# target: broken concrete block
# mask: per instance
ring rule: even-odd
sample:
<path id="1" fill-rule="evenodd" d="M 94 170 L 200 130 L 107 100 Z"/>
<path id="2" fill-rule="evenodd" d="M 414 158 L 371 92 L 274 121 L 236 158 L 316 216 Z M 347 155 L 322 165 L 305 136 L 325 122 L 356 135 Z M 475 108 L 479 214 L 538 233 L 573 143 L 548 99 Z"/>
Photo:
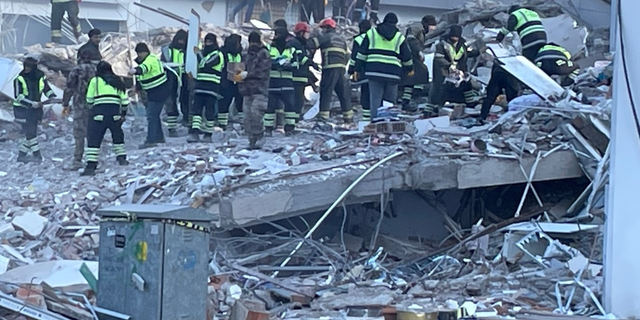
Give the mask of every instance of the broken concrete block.
<path id="1" fill-rule="evenodd" d="M 4 223 L 0 224 L 0 237 L 2 238 L 6 238 L 5 235 L 6 234 L 12 231 L 16 231 L 15 230 L 12 224 L 8 223 Z"/>
<path id="2" fill-rule="evenodd" d="M 268 320 L 270 316 L 268 311 L 266 311 L 264 303 L 259 301 L 247 300 L 237 300 L 233 306 L 231 310 L 229 320 Z"/>
<path id="3" fill-rule="evenodd" d="M 0 274 L 4 274 L 7 270 L 9 265 L 10 259 L 1 255 L 0 256 Z"/>
<path id="4" fill-rule="evenodd" d="M 36 239 L 43 231 L 46 226 L 48 221 L 46 217 L 40 216 L 37 212 L 29 211 L 20 216 L 16 216 L 11 223 L 17 228 L 24 231 L 26 235 Z"/>
<path id="5" fill-rule="evenodd" d="M 42 286 L 30 286 L 28 287 L 20 287 L 16 293 L 16 298 L 24 301 L 27 303 L 42 309 L 46 310 L 47 308 L 46 302 L 42 294 Z"/>

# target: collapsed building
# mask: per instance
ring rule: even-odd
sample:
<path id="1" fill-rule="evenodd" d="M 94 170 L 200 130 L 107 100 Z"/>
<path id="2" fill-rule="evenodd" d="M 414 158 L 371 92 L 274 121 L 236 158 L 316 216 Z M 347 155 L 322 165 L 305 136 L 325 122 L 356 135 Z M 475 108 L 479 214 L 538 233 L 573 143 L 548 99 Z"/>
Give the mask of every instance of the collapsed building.
<path id="1" fill-rule="evenodd" d="M 39 309 L 55 312 L 65 319 L 93 319 L 95 295 L 85 274 L 97 274 L 99 242 L 98 209 L 113 205 L 161 203 L 199 208 L 215 217 L 211 232 L 209 295 L 205 300 L 210 318 L 249 319 L 248 315 L 297 319 L 361 317 L 429 317 L 458 318 L 460 310 L 479 317 L 514 316 L 518 318 L 549 317 L 554 313 L 585 316 L 606 314 L 600 302 L 602 291 L 602 234 L 605 188 L 608 176 L 611 99 L 599 75 L 609 73 L 608 33 L 598 27 L 573 26 L 580 17 L 558 5 L 534 0 L 530 4 L 544 15 L 546 28 L 562 31 L 558 40 L 580 59 L 583 70 L 575 92 L 568 92 L 517 57 L 503 58 L 509 71 L 534 92 L 492 110 L 492 121 L 485 126 L 472 126 L 469 119 L 480 111 L 450 104 L 436 118 L 400 117 L 398 121 L 368 126 L 352 131 L 319 129 L 311 122 L 303 123 L 297 136 L 269 138 L 261 151 L 249 151 L 237 131 L 218 135 L 219 143 L 187 145 L 183 138 L 169 139 L 168 144 L 149 151 L 130 151 L 131 166 L 121 169 L 108 162 L 94 179 L 60 171 L 72 152 L 71 121 L 60 116 L 57 105 L 47 112 L 41 132 L 43 154 L 49 159 L 40 165 L 18 165 L 13 162 L 17 131 L 9 108 L 0 108 L 0 153 L 7 164 L 0 172 L 4 187 L 0 192 L 0 210 L 5 218 L 0 227 L 0 279 L 3 291 Z M 505 17 L 506 5 L 479 0 L 443 15 L 438 31 L 455 22 L 464 25 L 465 38 L 484 42 Z M 125 36 L 113 34 L 102 43 L 103 55 L 120 75 L 130 68 L 127 53 L 136 41 L 146 41 L 156 50 L 169 42 L 176 29 L 166 28 Z M 47 48 L 37 45 L 24 49 L 38 57 L 54 85 L 64 87 L 64 75 L 74 66 L 75 46 Z M 128 146 L 144 139 L 143 109 L 133 106 L 135 120 L 124 123 Z M 12 96 L 11 81 L 20 68 L 16 55 L 1 59 L 4 96 Z M 250 30 L 204 25 L 203 30 L 224 36 L 237 31 L 245 36 Z M 488 77 L 487 66 L 478 68 L 477 78 Z M 20 318 L 15 309 L 6 319 Z M 355 34 L 356 30 L 346 28 L 345 34 Z"/>

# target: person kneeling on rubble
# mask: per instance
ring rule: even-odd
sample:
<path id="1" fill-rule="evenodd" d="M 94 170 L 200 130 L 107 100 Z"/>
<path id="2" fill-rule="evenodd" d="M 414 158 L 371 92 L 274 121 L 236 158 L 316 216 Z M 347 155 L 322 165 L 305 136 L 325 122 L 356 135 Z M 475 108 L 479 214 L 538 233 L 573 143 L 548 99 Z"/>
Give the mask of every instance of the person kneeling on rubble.
<path id="1" fill-rule="evenodd" d="M 564 87 L 572 85 L 580 71 L 579 65 L 573 63 L 571 59 L 571 54 L 564 48 L 554 43 L 549 43 L 539 50 L 534 62 L 541 70 L 551 77 L 558 77 L 560 85 Z"/>
<path id="2" fill-rule="evenodd" d="M 469 77 L 467 63 L 467 59 L 479 56 L 479 51 L 466 46 L 465 41 L 462 37 L 462 28 L 456 24 L 450 27 L 449 32 L 445 39 L 439 42 L 436 48 L 433 64 L 433 81 L 429 96 L 430 96 L 431 104 L 439 107 L 443 106 L 445 102 L 460 103 L 472 107 L 476 100 Z M 425 112 L 430 113 L 436 110 L 425 110 Z"/>
<path id="3" fill-rule="evenodd" d="M 27 155 L 31 150 L 34 162 L 41 162 L 42 158 L 37 138 L 37 131 L 38 123 L 42 120 L 43 114 L 43 102 L 40 102 L 42 94 L 45 94 L 47 98 L 51 99 L 57 97 L 46 80 L 45 75 L 42 71 L 38 69 L 38 62 L 35 58 L 27 57 L 23 64 L 23 70 L 14 81 L 14 85 L 15 97 L 13 102 L 15 121 L 21 124 L 23 137 L 21 139 L 17 161 L 23 163 L 28 163 Z"/>
<path id="4" fill-rule="evenodd" d="M 113 150 L 116 155 L 116 159 L 119 165 L 124 166 L 129 164 L 126 158 L 126 152 L 124 142 L 124 133 L 122 129 L 122 124 L 125 120 L 129 103 L 129 99 L 126 92 L 127 88 L 125 83 L 119 76 L 115 75 L 110 64 L 102 60 L 98 65 L 96 71 L 96 76 L 91 79 L 88 86 L 86 96 L 86 102 L 90 107 L 90 113 L 89 122 L 87 130 L 87 146 L 86 156 L 87 164 L 85 169 L 80 175 L 85 176 L 94 175 L 97 167 L 100 149 L 101 144 L 107 129 L 110 131 L 113 141 Z"/>

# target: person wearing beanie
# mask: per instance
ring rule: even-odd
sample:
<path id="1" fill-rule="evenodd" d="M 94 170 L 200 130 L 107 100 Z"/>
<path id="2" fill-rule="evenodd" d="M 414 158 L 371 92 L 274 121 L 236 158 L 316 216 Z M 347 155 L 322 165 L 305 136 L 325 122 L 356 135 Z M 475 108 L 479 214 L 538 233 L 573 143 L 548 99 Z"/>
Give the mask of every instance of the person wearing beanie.
<path id="1" fill-rule="evenodd" d="M 432 15 L 426 15 L 421 19 L 421 23 L 425 35 L 435 30 L 437 26 L 437 22 L 436 18 Z"/>
<path id="2" fill-rule="evenodd" d="M 237 70 L 237 66 L 242 62 L 242 39 L 240 35 L 236 34 L 231 34 L 225 39 L 224 44 L 221 50 L 224 56 L 225 60 L 222 72 L 221 86 L 222 98 L 219 105 L 219 110 L 217 119 L 219 128 L 226 131 L 229 121 L 229 113 L 232 102 L 234 102 L 235 107 L 238 112 L 238 118 L 243 118 L 243 106 L 242 95 L 239 94 L 238 89 L 237 82 L 232 79 L 229 79 L 229 70 Z M 233 71 L 231 77 L 236 74 Z"/>
<path id="3" fill-rule="evenodd" d="M 37 127 L 43 116 L 43 102 L 40 101 L 43 94 L 50 100 L 56 97 L 42 71 L 38 69 L 38 62 L 35 58 L 27 57 L 23 63 L 23 69 L 14 81 L 14 90 L 15 94 L 13 102 L 15 121 L 21 124 L 23 137 L 20 138 L 19 151 L 17 161 L 21 163 L 26 163 L 29 161 L 27 157 L 29 152 L 32 152 L 34 162 L 42 162 L 42 157 L 37 139 Z"/>
<path id="4" fill-rule="evenodd" d="M 62 40 L 62 22 L 66 12 L 68 20 L 74 36 L 76 40 L 81 36 L 81 25 L 78 17 L 79 11 L 79 0 L 51 0 L 51 43 L 60 44 Z"/>
<path id="5" fill-rule="evenodd" d="M 376 121 L 378 108 L 382 105 L 383 100 L 389 101 L 395 103 L 397 99 L 399 84 L 403 76 L 413 76 L 413 64 L 411 51 L 404 35 L 398 30 L 397 26 L 398 18 L 394 13 L 388 13 L 384 18 L 382 23 L 368 31 L 361 45 L 362 51 L 358 56 L 356 60 L 355 71 L 358 75 L 357 81 L 363 75 L 369 82 L 371 117 L 372 121 Z"/>
<path id="6" fill-rule="evenodd" d="M 506 25 L 501 29 L 496 38 L 497 42 L 502 42 L 509 33 L 516 32 L 519 36 L 522 47 L 522 55 L 531 61 L 534 62 L 538 52 L 541 48 L 547 44 L 547 35 L 540 17 L 537 12 L 514 4 L 509 10 L 509 17 Z"/>
<path id="7" fill-rule="evenodd" d="M 64 91 L 62 104 L 63 106 L 63 115 L 66 116 L 71 112 L 73 113 L 73 133 L 75 145 L 73 159 L 64 169 L 74 171 L 81 168 L 87 134 L 87 129 L 89 118 L 89 107 L 86 102 L 86 96 L 88 84 L 95 75 L 97 63 L 94 63 L 96 57 L 92 56 L 94 52 L 90 50 L 86 50 L 81 53 L 79 64 L 68 74 L 66 87 Z M 73 104 L 71 107 L 70 102 L 73 97 Z"/>
<path id="8" fill-rule="evenodd" d="M 370 20 L 362 20 L 359 24 L 359 35 L 354 38 L 352 46 L 351 55 L 349 62 L 348 73 L 352 78 L 351 85 L 360 85 L 360 103 L 363 109 L 362 120 L 365 121 L 371 121 L 368 81 L 363 77 L 359 77 L 355 70 L 357 56 L 362 52 L 361 45 L 368 31 L 371 29 L 372 25 Z"/>
<path id="9" fill-rule="evenodd" d="M 436 107 L 442 107 L 445 102 L 460 103 L 465 103 L 470 107 L 475 107 L 475 97 L 473 90 L 469 81 L 463 81 L 458 87 L 449 82 L 444 83 L 447 78 L 465 77 L 468 73 L 467 59 L 479 56 L 479 51 L 467 47 L 465 41 L 462 37 L 462 27 L 458 25 L 454 25 L 449 28 L 448 34 L 436 46 L 436 50 L 433 63 L 433 81 L 430 93 L 430 103 Z M 432 111 L 437 114 L 437 109 Z"/>
<path id="10" fill-rule="evenodd" d="M 243 95 L 244 104 L 243 109 L 245 113 L 244 124 L 244 129 L 248 136 L 249 144 L 249 149 L 260 149 L 258 142 L 263 138 L 264 130 L 263 119 L 264 113 L 268 106 L 269 83 L 271 67 L 271 60 L 269 49 L 263 45 L 260 32 L 254 31 L 248 36 L 249 46 L 246 53 L 243 57 L 243 61 L 245 62 L 246 70 L 234 76 L 234 80 L 239 83 L 238 88 L 239 92 Z"/>
<path id="11" fill-rule="evenodd" d="M 124 142 L 124 133 L 122 129 L 122 124 L 125 120 L 127 114 L 127 110 L 130 102 L 126 92 L 128 88 L 120 76 L 115 75 L 110 64 L 105 61 L 101 61 L 96 68 L 96 74 L 89 83 L 86 94 L 86 104 L 90 106 L 90 114 L 87 132 L 87 149 L 86 156 L 87 164 L 81 176 L 93 176 L 97 167 L 101 145 L 107 130 L 110 131 L 117 163 L 121 166 L 125 166 L 129 164 L 126 158 L 126 151 Z"/>
<path id="12" fill-rule="evenodd" d="M 97 29 L 93 29 L 88 32 L 89 40 L 83 45 L 78 49 L 77 56 L 77 60 L 80 64 L 81 56 L 85 51 L 89 51 L 93 57 L 92 61 L 96 64 L 102 60 L 102 57 L 99 46 L 102 38 L 101 30 Z"/>
<path id="13" fill-rule="evenodd" d="M 297 66 L 293 71 L 294 103 L 294 108 L 293 113 L 288 116 L 296 119 L 295 123 L 299 122 L 300 116 L 305 100 L 304 95 L 304 91 L 306 87 L 310 82 L 311 74 L 309 69 L 313 62 L 312 58 L 307 49 L 307 43 L 310 36 L 310 26 L 304 22 L 300 22 L 295 25 L 293 31 L 295 36 L 296 37 L 289 41 L 289 46 L 294 50 L 293 57 L 294 64 Z M 285 114 L 285 119 L 287 118 Z"/>
<path id="14" fill-rule="evenodd" d="M 269 87 L 269 98 L 268 107 L 264 117 L 264 125 L 268 136 L 272 136 L 274 129 L 288 135 L 292 134 L 295 127 L 296 122 L 294 106 L 293 72 L 297 67 L 293 58 L 294 50 L 288 43 L 287 38 L 289 34 L 286 29 L 278 27 L 275 30 L 273 39 L 269 47 L 271 61 L 271 69 Z M 276 120 L 276 114 L 284 106 L 285 125 L 281 127 Z"/>
<path id="15" fill-rule="evenodd" d="M 412 76 L 406 75 L 402 78 L 400 92 L 402 92 L 401 101 L 403 110 L 409 112 L 413 112 L 417 111 L 417 106 L 411 103 L 413 97 L 424 92 L 425 87 L 429 84 L 429 72 L 424 62 L 424 57 L 423 53 L 425 40 L 425 33 L 421 24 L 417 24 L 408 28 L 405 35 L 412 54 L 412 58 L 414 69 L 414 73 Z"/>
<path id="16" fill-rule="evenodd" d="M 183 117 L 182 121 L 184 126 L 188 126 L 190 122 L 189 119 L 189 79 L 185 69 L 185 59 L 188 35 L 187 31 L 181 29 L 177 31 L 170 44 L 162 47 L 160 58 L 168 72 L 167 76 L 171 78 L 171 93 L 167 102 L 167 126 L 169 137 L 177 137 L 176 127 L 178 122 L 179 110 L 181 111 Z M 178 101 L 181 104 L 178 110 Z"/>
<path id="17" fill-rule="evenodd" d="M 160 116 L 165 104 L 171 92 L 170 87 L 165 68 L 159 58 L 155 55 L 151 54 L 148 46 L 144 43 L 138 43 L 135 48 L 137 55 L 135 62 L 139 65 L 129 71 L 129 75 L 135 75 L 137 80 L 136 85 L 136 92 L 142 90 L 146 92 L 146 115 L 148 124 L 146 141 L 139 147 L 141 149 L 150 148 L 165 142 Z"/>
<path id="18" fill-rule="evenodd" d="M 321 121 L 328 121 L 330 116 L 330 112 L 332 96 L 334 92 L 338 98 L 342 112 L 343 119 L 346 124 L 353 124 L 353 112 L 351 109 L 348 81 L 345 75 L 348 62 L 348 49 L 345 37 L 336 32 L 336 22 L 330 18 L 325 18 L 319 25 L 321 32 L 314 34 L 307 43 L 309 49 L 312 50 L 320 49 L 322 54 L 322 77 L 320 81 L 320 108 L 319 117 Z"/>
<path id="19" fill-rule="evenodd" d="M 204 46 L 202 50 L 198 52 L 198 70 L 195 83 L 194 92 L 194 101 L 190 111 L 192 121 L 187 142 L 192 143 L 201 141 L 208 142 L 212 142 L 212 136 L 216 119 L 216 108 L 219 100 L 223 97 L 220 86 L 223 75 L 222 71 L 224 66 L 224 56 L 219 47 L 216 34 L 208 33 L 204 39 Z M 203 134 L 202 141 L 200 135 Z M 199 51 L 195 47 L 194 50 Z"/>

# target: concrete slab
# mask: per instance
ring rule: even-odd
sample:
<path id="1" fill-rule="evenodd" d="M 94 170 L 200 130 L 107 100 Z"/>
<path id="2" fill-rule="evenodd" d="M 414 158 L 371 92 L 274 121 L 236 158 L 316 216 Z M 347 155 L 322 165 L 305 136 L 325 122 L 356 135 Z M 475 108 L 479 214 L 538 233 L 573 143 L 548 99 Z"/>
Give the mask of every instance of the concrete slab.
<path id="1" fill-rule="evenodd" d="M 346 199 L 347 204 L 377 201 L 381 192 L 392 190 L 408 190 L 412 189 L 429 190 L 463 189 L 523 183 L 527 181 L 519 167 L 517 160 L 490 158 L 482 158 L 474 161 L 429 159 L 422 162 L 413 164 L 405 160 L 399 160 L 376 170 L 363 180 Z M 220 214 L 222 227 L 235 224 L 244 225 L 260 224 L 263 220 L 275 220 L 325 210 L 334 202 L 347 187 L 361 175 L 364 170 L 346 171 L 333 174 L 323 180 L 304 176 L 288 179 L 274 186 L 245 189 L 233 193 L 225 197 L 222 204 L 210 207 L 208 211 Z M 565 179 L 581 177 L 583 173 L 573 152 L 569 151 L 559 151 L 540 161 L 533 181 L 541 181 Z M 527 172 L 532 168 L 534 157 L 524 157 L 524 167 Z"/>

